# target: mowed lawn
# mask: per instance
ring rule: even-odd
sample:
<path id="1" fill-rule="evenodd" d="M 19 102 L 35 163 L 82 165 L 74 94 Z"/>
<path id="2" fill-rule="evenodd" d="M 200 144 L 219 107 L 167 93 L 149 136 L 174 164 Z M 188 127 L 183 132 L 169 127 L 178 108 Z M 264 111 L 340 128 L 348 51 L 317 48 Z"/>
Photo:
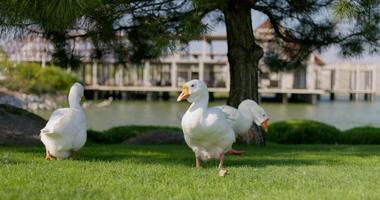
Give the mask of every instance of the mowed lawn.
<path id="1" fill-rule="evenodd" d="M 44 149 L 40 147 L 0 147 L 0 199 L 155 199 L 380 199 L 380 146 L 300 145 L 268 145 L 264 148 L 243 145 L 235 148 L 246 150 L 246 154 L 242 156 L 226 156 L 226 167 L 230 173 L 227 177 L 218 177 L 217 161 L 211 161 L 204 163 L 202 169 L 195 169 L 193 153 L 184 145 L 157 145 L 153 146 L 107 145 L 87 145 L 80 153 L 75 160 L 49 161 L 44 161 Z"/>

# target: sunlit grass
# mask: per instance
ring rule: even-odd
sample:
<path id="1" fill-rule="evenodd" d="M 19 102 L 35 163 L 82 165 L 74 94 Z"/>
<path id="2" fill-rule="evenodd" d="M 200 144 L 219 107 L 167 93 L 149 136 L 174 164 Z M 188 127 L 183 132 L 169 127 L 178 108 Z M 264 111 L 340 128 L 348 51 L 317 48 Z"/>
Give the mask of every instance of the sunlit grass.
<path id="1" fill-rule="evenodd" d="M 248 150 L 244 156 L 226 156 L 226 166 L 230 173 L 227 177 L 218 177 L 217 161 L 211 161 L 204 163 L 202 169 L 195 169 L 193 154 L 186 146 L 176 145 L 146 146 L 110 145 L 88 145 L 83 149 L 75 160 L 51 161 L 44 161 L 44 151 L 42 147 L 0 147 L 0 199 L 255 199 L 377 199 L 380 195 L 380 146 L 292 145 L 269 145 L 263 148 L 240 146 L 239 149 Z"/>

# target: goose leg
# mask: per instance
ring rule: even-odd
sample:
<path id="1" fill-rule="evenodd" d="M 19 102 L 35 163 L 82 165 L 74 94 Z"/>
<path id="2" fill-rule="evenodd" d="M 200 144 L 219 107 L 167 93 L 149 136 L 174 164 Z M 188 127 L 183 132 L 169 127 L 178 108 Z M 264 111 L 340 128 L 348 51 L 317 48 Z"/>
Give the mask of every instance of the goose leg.
<path id="1" fill-rule="evenodd" d="M 221 169 L 224 169 L 224 156 L 225 158 L 224 153 L 222 153 L 222 155 L 221 153 L 219 158 L 220 160 L 219 167 L 217 168 Z"/>
<path id="2" fill-rule="evenodd" d="M 227 175 L 228 175 L 228 171 L 224 168 L 224 160 L 225 156 L 224 158 L 224 153 L 222 153 L 219 158 L 220 158 L 219 169 L 219 176 L 224 177 Z"/>
<path id="3" fill-rule="evenodd" d="M 200 168 L 201 166 L 201 160 L 199 156 L 195 155 L 196 161 L 196 168 Z"/>
<path id="4" fill-rule="evenodd" d="M 232 155 L 243 155 L 241 154 L 245 153 L 245 151 L 241 151 L 233 149 L 229 149 L 231 150 L 227 151 L 227 154 Z"/>
<path id="5" fill-rule="evenodd" d="M 46 153 L 45 160 L 54 160 L 54 157 L 50 154 L 48 150 L 46 148 Z"/>

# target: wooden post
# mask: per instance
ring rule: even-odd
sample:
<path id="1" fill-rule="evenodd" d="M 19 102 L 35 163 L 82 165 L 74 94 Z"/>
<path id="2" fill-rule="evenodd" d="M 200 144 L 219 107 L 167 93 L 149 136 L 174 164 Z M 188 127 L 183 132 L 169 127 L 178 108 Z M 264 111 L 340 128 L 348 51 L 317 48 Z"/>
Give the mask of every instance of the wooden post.
<path id="1" fill-rule="evenodd" d="M 282 93 L 281 96 L 282 100 L 281 98 L 283 104 L 287 104 L 288 102 L 288 94 L 286 93 Z"/>
<path id="2" fill-rule="evenodd" d="M 331 92 L 330 95 L 330 100 L 333 101 L 335 100 L 335 93 Z"/>
<path id="3" fill-rule="evenodd" d="M 119 80 L 118 85 L 120 86 L 124 86 L 124 65 L 119 65 L 118 68 L 118 74 Z"/>
<path id="4" fill-rule="evenodd" d="M 212 40 L 209 40 L 208 43 L 209 49 L 210 59 L 213 60 L 214 58 L 213 48 L 212 44 Z"/>
<path id="5" fill-rule="evenodd" d="M 359 85 L 360 81 L 359 80 L 360 77 L 359 74 L 360 76 L 359 71 L 360 73 L 359 68 L 360 67 L 356 66 L 355 82 L 355 89 L 356 91 L 354 96 L 354 100 L 357 101 L 358 101 L 359 96 L 360 95 L 356 92 L 359 91 Z"/>
<path id="6" fill-rule="evenodd" d="M 150 78 L 150 62 L 148 61 L 146 61 L 144 66 L 143 75 L 143 85 L 145 86 L 149 86 L 151 85 Z"/>
<path id="7" fill-rule="evenodd" d="M 206 37 L 203 37 L 202 44 L 202 54 L 200 58 L 197 59 L 199 59 L 198 66 L 199 80 L 204 81 L 205 81 L 204 78 L 204 62 L 206 58 L 206 54 L 207 42 Z"/>
<path id="8" fill-rule="evenodd" d="M 359 97 L 359 94 L 358 94 L 354 92 L 352 93 L 350 93 L 349 97 L 350 95 L 350 100 L 353 101 L 358 101 Z"/>
<path id="9" fill-rule="evenodd" d="M 127 100 L 127 92 L 125 91 L 121 91 L 121 96 L 122 100 Z"/>
<path id="10" fill-rule="evenodd" d="M 371 78 L 372 84 L 372 88 L 371 88 L 373 92 L 372 93 L 369 99 L 370 99 L 371 102 L 374 102 L 376 98 L 376 74 L 377 70 L 376 72 L 376 67 L 373 67 L 372 72 L 372 80 Z"/>
<path id="11" fill-rule="evenodd" d="M 109 64 L 108 66 L 109 72 L 109 76 L 110 80 L 109 84 L 114 86 L 115 84 L 116 86 L 116 73 L 117 75 L 116 66 L 113 64 Z"/>
<path id="12" fill-rule="evenodd" d="M 317 102 L 317 94 L 310 94 L 309 97 L 309 103 L 313 104 L 314 106 Z"/>
<path id="13" fill-rule="evenodd" d="M 375 101 L 376 93 L 365 93 L 364 95 L 364 99 L 365 101 L 374 102 Z"/>
<path id="14" fill-rule="evenodd" d="M 98 100 L 99 98 L 99 92 L 96 90 L 94 90 L 93 95 L 93 100 Z"/>
<path id="15" fill-rule="evenodd" d="M 198 70 L 199 76 L 199 80 L 205 81 L 204 78 L 204 64 L 202 60 L 201 58 L 198 64 L 198 65 L 199 70 L 198 68 L 199 72 Z"/>
<path id="16" fill-rule="evenodd" d="M 92 86 L 97 86 L 98 84 L 97 75 L 98 77 L 97 72 L 98 72 L 97 61 L 94 61 L 92 67 Z"/>
<path id="17" fill-rule="evenodd" d="M 138 78 L 138 70 L 136 64 L 132 64 L 134 65 L 131 65 L 131 75 L 132 85 L 135 86 L 139 86 L 140 84 Z"/>
<path id="18" fill-rule="evenodd" d="M 365 101 L 369 101 L 370 95 L 370 93 L 365 93 L 364 95 L 364 99 Z"/>
<path id="19" fill-rule="evenodd" d="M 41 64 L 42 68 L 45 68 L 46 66 L 46 55 L 45 51 L 43 51 L 41 57 L 42 57 L 41 60 Z"/>
<path id="20" fill-rule="evenodd" d="M 332 71 L 332 77 L 331 75 L 332 79 L 331 84 L 331 90 L 333 94 L 335 90 L 338 89 L 337 86 L 337 81 L 339 73 L 339 71 L 335 69 L 335 70 Z M 334 101 L 335 99 L 335 94 L 334 96 Z"/>
<path id="21" fill-rule="evenodd" d="M 371 95 L 370 93 L 369 100 L 371 102 L 375 102 L 376 98 L 376 93 L 372 93 Z"/>
<path id="22" fill-rule="evenodd" d="M 230 76 L 229 71 L 230 71 L 229 67 L 230 67 L 227 61 L 226 67 L 227 69 L 226 70 L 228 71 L 225 71 L 226 75 L 226 87 L 228 90 L 229 92 L 230 88 Z"/>
<path id="23" fill-rule="evenodd" d="M 173 88 L 177 88 L 177 65 L 176 61 L 177 59 L 177 55 L 173 55 L 174 58 L 173 59 L 171 63 L 171 87 Z"/>

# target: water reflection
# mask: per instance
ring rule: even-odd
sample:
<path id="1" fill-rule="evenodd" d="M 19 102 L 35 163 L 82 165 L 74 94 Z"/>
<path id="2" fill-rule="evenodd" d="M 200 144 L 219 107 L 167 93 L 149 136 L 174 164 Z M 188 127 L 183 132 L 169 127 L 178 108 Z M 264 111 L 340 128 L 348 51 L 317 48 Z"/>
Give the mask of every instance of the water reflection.
<path id="1" fill-rule="evenodd" d="M 264 103 L 262 104 L 271 117 L 271 121 L 277 121 L 287 119 L 310 119 L 325 122 L 333 125 L 341 129 L 346 129 L 358 126 L 380 126 L 380 100 L 373 103 L 365 102 L 352 102 L 345 100 L 341 100 L 333 102 L 322 100 L 317 105 L 303 104 L 290 104 L 286 105 L 277 103 Z M 86 109 L 86 113 L 88 120 L 88 124 L 89 128 L 100 130 L 107 129 L 111 127 L 129 124 L 150 125 L 176 126 L 180 126 L 180 118 L 190 104 L 184 102 L 178 103 L 174 101 L 167 102 L 163 101 L 156 102 L 134 101 L 128 101 L 120 102 L 115 101 L 111 106 L 102 108 L 91 107 Z M 37 113 L 46 118 L 50 115 L 50 112 L 45 111 Z M 223 105 L 224 101 L 212 102 L 210 106 Z"/>

